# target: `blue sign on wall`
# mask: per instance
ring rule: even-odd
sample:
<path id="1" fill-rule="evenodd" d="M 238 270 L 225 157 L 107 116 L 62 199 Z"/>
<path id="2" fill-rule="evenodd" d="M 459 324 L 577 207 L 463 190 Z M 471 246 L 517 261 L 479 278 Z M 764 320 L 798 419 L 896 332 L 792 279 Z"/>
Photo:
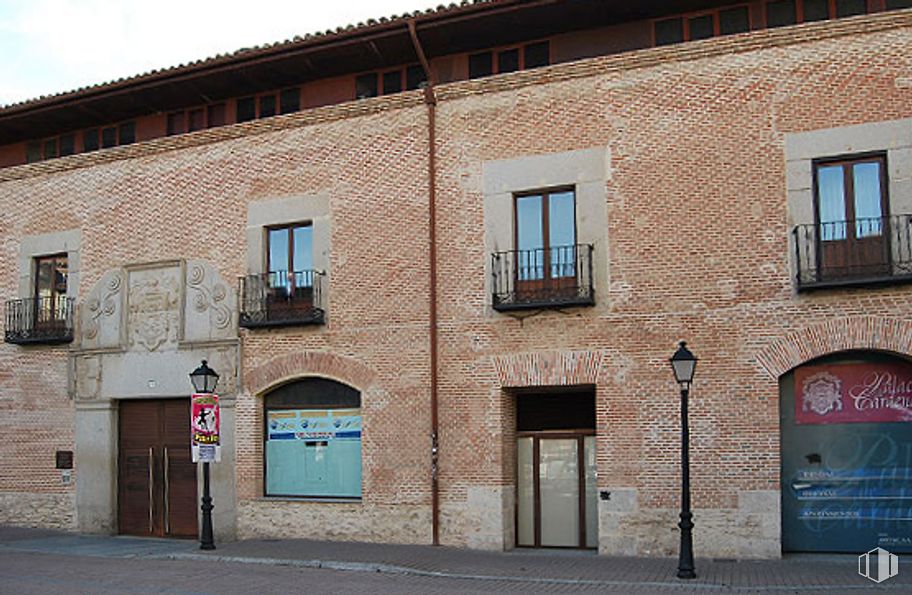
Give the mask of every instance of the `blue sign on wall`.
<path id="1" fill-rule="evenodd" d="M 894 553 L 912 553 L 912 423 L 838 423 L 814 425 L 795 424 L 795 394 L 793 377 L 783 380 L 781 397 L 782 523 L 784 551 L 861 553 L 879 546 Z"/>

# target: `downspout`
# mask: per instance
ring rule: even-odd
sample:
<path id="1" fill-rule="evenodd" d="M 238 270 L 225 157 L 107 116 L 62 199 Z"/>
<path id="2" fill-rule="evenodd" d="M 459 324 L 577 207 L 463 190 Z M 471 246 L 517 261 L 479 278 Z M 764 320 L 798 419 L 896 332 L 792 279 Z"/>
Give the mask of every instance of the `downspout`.
<path id="1" fill-rule="evenodd" d="M 428 113 L 428 156 L 429 246 L 429 319 L 431 394 L 431 469 L 432 545 L 439 546 L 439 491 L 438 470 L 439 452 L 438 429 L 438 329 L 437 300 L 437 258 L 436 225 L 436 99 L 433 77 L 429 63 L 419 40 L 414 19 L 408 19 L 408 28 L 414 48 L 425 74 L 427 82 L 424 92 L 424 98 Z"/>

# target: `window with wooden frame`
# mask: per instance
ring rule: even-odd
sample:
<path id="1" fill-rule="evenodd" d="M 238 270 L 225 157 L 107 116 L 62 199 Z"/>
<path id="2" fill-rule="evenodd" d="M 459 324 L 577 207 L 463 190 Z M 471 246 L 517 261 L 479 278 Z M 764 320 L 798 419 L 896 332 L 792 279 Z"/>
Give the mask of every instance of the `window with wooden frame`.
<path id="1" fill-rule="evenodd" d="M 891 235 L 887 191 L 886 156 L 881 154 L 818 160 L 813 164 L 818 271 L 822 280 L 851 277 L 884 275 L 890 272 L 891 251 L 890 242 Z"/>
<path id="2" fill-rule="evenodd" d="M 311 223 L 301 223 L 267 228 L 267 259 L 268 287 L 274 300 L 288 299 L 312 303 L 312 295 L 314 282 L 313 259 L 313 228 Z"/>
<path id="3" fill-rule="evenodd" d="M 99 148 L 108 148 L 120 145 L 133 144 L 136 140 L 136 131 L 135 122 L 126 122 L 119 125 L 105 127 L 100 129 L 96 128 L 83 131 L 82 137 L 83 141 L 83 152 L 87 152 L 95 150 Z"/>
<path id="4" fill-rule="evenodd" d="M 300 110 L 300 88 L 295 87 L 273 92 L 245 97 L 236 99 L 236 122 L 240 123 L 260 118 L 264 118 L 296 112 Z"/>
<path id="5" fill-rule="evenodd" d="M 35 308 L 35 326 L 61 324 L 66 322 L 68 269 L 68 257 L 66 253 L 53 255 L 36 257 L 34 261 L 35 267 L 34 286 Z"/>
<path id="6" fill-rule="evenodd" d="M 129 121 L 118 125 L 106 127 L 102 129 L 95 128 L 86 130 L 78 135 L 81 140 L 81 152 L 90 152 L 98 149 L 136 143 L 136 129 L 135 122 Z M 77 133 L 68 133 L 43 140 L 29 141 L 26 145 L 26 163 L 30 163 L 77 154 Z"/>
<path id="7" fill-rule="evenodd" d="M 571 187 L 517 194 L 514 198 L 515 267 L 514 274 L 515 291 L 522 298 L 539 298 L 545 302 L 576 294 L 578 282 L 575 192 Z"/>
<path id="8" fill-rule="evenodd" d="M 550 65 L 550 45 L 548 41 L 542 41 L 515 47 L 506 48 L 495 51 L 487 51 L 471 54 L 468 58 L 468 77 L 472 79 Z"/>
<path id="9" fill-rule="evenodd" d="M 768 0 L 765 5 L 766 27 L 771 28 L 792 25 L 799 23 L 818 21 L 864 14 L 868 12 L 867 0 Z"/>
<path id="10" fill-rule="evenodd" d="M 425 72 L 422 66 L 418 64 L 386 71 L 365 73 L 355 77 L 355 99 L 362 99 L 398 93 L 407 90 L 415 90 L 423 87 L 427 80 Z"/>
<path id="11" fill-rule="evenodd" d="M 654 45 L 659 46 L 720 36 L 747 32 L 751 30 L 751 23 L 749 6 L 744 4 L 706 11 L 675 16 L 654 21 Z"/>
<path id="12" fill-rule="evenodd" d="M 225 103 L 219 103 L 201 107 L 169 113 L 167 117 L 166 134 L 171 135 L 181 134 L 187 132 L 192 132 L 225 124 Z"/>

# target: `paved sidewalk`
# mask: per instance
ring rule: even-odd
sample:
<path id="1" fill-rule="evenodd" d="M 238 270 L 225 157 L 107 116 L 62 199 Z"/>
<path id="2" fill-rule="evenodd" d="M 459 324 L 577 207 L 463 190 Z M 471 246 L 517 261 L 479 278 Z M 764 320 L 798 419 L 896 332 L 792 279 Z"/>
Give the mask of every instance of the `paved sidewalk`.
<path id="1" fill-rule="evenodd" d="M 218 544 L 216 551 L 202 552 L 195 541 L 81 535 L 41 530 L 0 527 L 0 552 L 9 551 L 81 556 L 159 560 L 207 560 L 227 563 L 327 569 L 360 572 L 369 572 L 490 582 L 493 590 L 497 584 L 516 583 L 547 585 L 574 585 L 638 591 L 642 590 L 755 593 L 866 592 L 912 592 L 912 566 L 901 556 L 899 576 L 878 585 L 857 575 L 857 556 L 790 556 L 778 561 L 735 561 L 698 559 L 696 563 L 698 578 L 692 582 L 675 579 L 676 559 L 600 557 L 591 552 L 542 550 L 520 550 L 509 552 L 484 552 L 442 547 L 291 540 L 250 540 Z"/>

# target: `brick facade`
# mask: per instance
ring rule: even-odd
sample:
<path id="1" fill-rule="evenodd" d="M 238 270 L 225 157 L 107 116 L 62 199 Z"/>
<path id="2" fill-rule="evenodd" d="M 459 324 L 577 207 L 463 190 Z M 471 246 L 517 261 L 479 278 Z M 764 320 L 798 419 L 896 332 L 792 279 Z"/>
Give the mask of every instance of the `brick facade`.
<path id="1" fill-rule="evenodd" d="M 675 513 L 679 495 L 678 392 L 667 362 L 678 340 L 686 339 L 700 359 L 692 396 L 692 479 L 698 556 L 779 556 L 779 376 L 809 359 L 844 349 L 874 349 L 912 356 L 908 289 L 900 286 L 796 294 L 791 267 L 784 136 L 790 133 L 912 118 L 912 11 L 903 11 L 640 51 L 444 86 L 437 90 L 441 541 L 446 545 L 499 549 L 513 547 L 515 488 L 515 388 L 592 385 L 597 397 L 598 488 L 613 494 L 598 505 L 601 553 L 667 555 L 676 551 Z M 332 238 L 326 326 L 241 331 L 235 430 L 238 536 L 267 535 L 427 543 L 430 539 L 430 376 L 428 324 L 427 111 L 417 91 L 1 170 L 0 209 L 6 213 L 0 255 L 0 293 L 17 296 L 19 247 L 24 235 L 81 229 L 80 304 L 108 270 L 129 264 L 191 258 L 209 263 L 228 284 L 246 271 L 245 215 L 251 202 L 321 194 L 329 197 Z M 484 226 L 512 223 L 484 221 L 484 163 L 592 148 L 609 148 L 604 191 L 607 264 L 594 272 L 608 290 L 595 296 L 597 307 L 549 311 L 522 320 L 491 311 L 484 280 L 490 273 Z M 308 374 L 336 379 L 361 390 L 364 416 L 363 501 L 355 503 L 290 502 L 263 498 L 263 392 L 283 381 Z M 74 448 L 73 372 L 67 348 L 0 346 L 0 429 L 0 493 L 25 493 L 57 503 L 56 519 L 19 516 L 18 507 L 0 506 L 0 521 L 73 527 L 75 483 L 64 485 L 53 467 L 53 450 Z"/>

